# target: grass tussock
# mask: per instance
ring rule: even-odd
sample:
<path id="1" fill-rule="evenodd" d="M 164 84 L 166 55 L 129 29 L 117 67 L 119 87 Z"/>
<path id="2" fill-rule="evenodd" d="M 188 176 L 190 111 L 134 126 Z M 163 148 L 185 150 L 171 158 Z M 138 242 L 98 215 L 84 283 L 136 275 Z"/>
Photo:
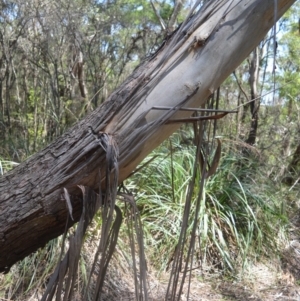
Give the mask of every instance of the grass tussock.
<path id="1" fill-rule="evenodd" d="M 206 181 L 200 207 L 198 219 L 198 228 L 196 236 L 196 265 L 214 270 L 233 271 L 244 266 L 249 261 L 257 260 L 261 256 L 271 257 L 276 256 L 285 233 L 287 219 L 283 207 L 283 200 L 280 194 L 274 193 L 274 184 L 266 176 L 261 167 L 262 162 L 258 158 L 244 157 L 242 152 L 235 146 L 230 145 L 230 140 L 225 146 L 221 161 L 217 172 Z M 145 242 L 150 254 L 150 262 L 160 269 L 168 269 L 176 249 L 181 227 L 183 214 L 189 183 L 192 178 L 192 174 L 195 158 L 195 147 L 190 144 L 183 144 L 179 133 L 172 136 L 172 150 L 170 150 L 170 143 L 165 143 L 151 155 L 154 159 L 142 170 L 135 174 L 126 184 L 128 188 L 137 193 L 137 203 L 143 223 L 145 236 Z M 195 193 L 193 200 L 191 216 L 196 207 L 197 194 Z M 196 182 L 200 186 L 200 176 L 198 172 Z M 189 223 L 189 234 L 192 229 L 192 219 Z"/>

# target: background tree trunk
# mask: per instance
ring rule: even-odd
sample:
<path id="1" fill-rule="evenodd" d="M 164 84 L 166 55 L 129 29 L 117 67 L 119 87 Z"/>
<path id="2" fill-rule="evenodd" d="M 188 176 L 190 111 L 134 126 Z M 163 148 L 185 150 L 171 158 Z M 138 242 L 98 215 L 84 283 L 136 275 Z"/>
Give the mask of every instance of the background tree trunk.
<path id="1" fill-rule="evenodd" d="M 250 67 L 249 69 L 250 79 L 249 79 L 251 95 L 250 109 L 251 115 L 251 125 L 248 137 L 246 141 L 246 143 L 251 144 L 249 145 L 254 145 L 256 140 L 258 124 L 259 113 L 260 99 L 258 98 L 257 87 L 258 89 L 259 73 L 260 50 L 257 46 L 252 53 L 252 55 L 249 63 Z"/>
<path id="2" fill-rule="evenodd" d="M 119 182 L 123 182 L 145 156 L 178 128 L 180 124 L 170 122 L 175 119 L 189 117 L 191 112 L 178 110 L 182 107 L 193 107 L 201 105 L 220 85 L 226 78 L 249 54 L 265 35 L 274 23 L 274 0 L 231 1 L 223 0 L 214 0 L 206 3 L 199 12 L 190 18 L 171 37 L 167 39 L 157 53 L 145 61 L 109 98 L 105 103 L 73 127 L 42 151 L 33 156 L 16 168 L 0 178 L 0 271 L 6 271 L 13 264 L 45 244 L 49 240 L 63 233 L 68 212 L 62 194 L 62 188 L 67 188 L 72 198 L 74 218 L 76 222 L 80 215 L 81 193 L 77 185 L 85 185 L 97 190 L 104 175 L 109 139 L 119 148 Z M 293 4 L 294 0 L 277 0 L 277 16 L 278 18 Z M 157 110 L 154 106 L 168 106 L 171 110 Z"/>

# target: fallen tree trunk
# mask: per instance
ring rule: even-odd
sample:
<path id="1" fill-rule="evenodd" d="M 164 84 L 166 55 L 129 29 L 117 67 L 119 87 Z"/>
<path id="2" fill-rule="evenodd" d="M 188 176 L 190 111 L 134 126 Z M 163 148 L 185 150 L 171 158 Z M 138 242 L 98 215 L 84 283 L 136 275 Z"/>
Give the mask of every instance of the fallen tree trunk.
<path id="1" fill-rule="evenodd" d="M 157 53 L 140 65 L 133 73 L 109 98 L 104 104 L 74 126 L 45 149 L 33 156 L 16 168 L 0 178 L 0 271 L 7 271 L 14 263 L 28 255 L 53 238 L 63 233 L 68 212 L 62 193 L 65 186 L 72 197 L 74 221 L 79 219 L 81 207 L 81 192 L 77 185 L 82 185 L 97 189 L 105 173 L 108 139 L 112 139 L 119 152 L 119 182 L 123 181 L 145 157 L 151 151 L 179 127 L 178 119 L 190 116 L 191 112 L 178 109 L 186 106 L 193 107 L 201 105 L 227 77 L 247 56 L 262 39 L 274 23 L 274 11 L 277 19 L 290 7 L 295 0 L 216 0 L 208 2 L 195 14 L 182 24 L 180 28 L 167 39 Z M 156 106 L 167 106 L 170 110 L 159 110 Z"/>

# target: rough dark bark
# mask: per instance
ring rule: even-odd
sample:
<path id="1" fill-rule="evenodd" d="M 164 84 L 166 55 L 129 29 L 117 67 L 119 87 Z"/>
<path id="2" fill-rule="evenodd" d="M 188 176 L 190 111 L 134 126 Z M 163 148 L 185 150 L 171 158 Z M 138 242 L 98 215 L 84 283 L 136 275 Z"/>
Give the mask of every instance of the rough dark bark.
<path id="1" fill-rule="evenodd" d="M 81 192 L 77 185 L 82 185 L 97 189 L 101 180 L 101 175 L 105 174 L 106 156 L 105 146 L 100 143 L 105 134 L 114 139 L 119 149 L 119 182 L 123 181 L 148 153 L 178 128 L 179 124 L 165 123 L 171 119 L 190 116 L 191 112 L 177 110 L 183 106 L 194 106 L 203 104 L 211 93 L 219 87 L 222 82 L 249 54 L 264 36 L 273 24 L 274 0 L 216 0 L 207 2 L 201 10 L 180 27 L 155 55 L 146 61 L 111 95 L 107 101 L 46 148 L 33 156 L 16 168 L 0 178 L 0 271 L 6 271 L 16 262 L 42 246 L 51 239 L 63 233 L 67 214 L 66 204 L 62 197 L 62 188 L 67 188 L 72 198 L 74 208 L 73 215 L 76 222 L 80 215 Z M 278 18 L 290 7 L 295 0 L 278 0 L 277 14 Z M 157 105 L 173 107 L 169 111 L 152 110 Z"/>
<path id="2" fill-rule="evenodd" d="M 298 183 L 300 179 L 300 144 L 298 144 L 296 149 L 294 153 L 291 161 L 288 167 L 286 172 L 286 176 L 283 179 L 283 183 L 284 183 L 288 185 L 294 185 Z"/>

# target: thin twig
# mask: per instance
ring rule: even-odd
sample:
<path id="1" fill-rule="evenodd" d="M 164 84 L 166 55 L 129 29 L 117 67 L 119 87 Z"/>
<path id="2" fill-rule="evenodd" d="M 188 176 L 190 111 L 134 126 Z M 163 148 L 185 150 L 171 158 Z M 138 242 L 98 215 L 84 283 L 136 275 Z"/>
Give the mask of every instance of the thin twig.
<path id="1" fill-rule="evenodd" d="M 159 106 L 155 106 L 150 109 L 152 110 L 170 110 L 187 111 L 194 111 L 205 112 L 228 113 L 237 113 L 237 111 L 229 110 L 221 110 L 211 109 L 195 108 L 185 107 L 179 108 L 175 107 Z"/>

